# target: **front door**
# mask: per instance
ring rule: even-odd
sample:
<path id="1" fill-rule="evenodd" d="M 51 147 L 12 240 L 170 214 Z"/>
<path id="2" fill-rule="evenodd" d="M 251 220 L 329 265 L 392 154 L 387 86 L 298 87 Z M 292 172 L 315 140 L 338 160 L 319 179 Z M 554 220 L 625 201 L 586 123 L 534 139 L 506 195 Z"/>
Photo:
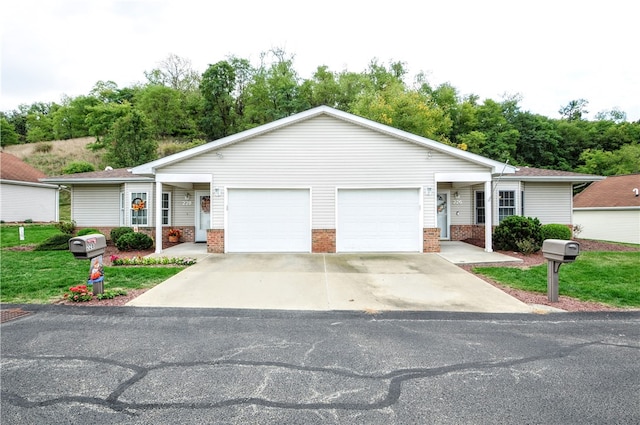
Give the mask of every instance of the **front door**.
<path id="1" fill-rule="evenodd" d="M 448 202 L 449 192 L 438 192 L 437 197 L 437 224 L 440 231 L 440 239 L 449 239 L 449 207 Z"/>
<path id="2" fill-rule="evenodd" d="M 207 231 L 210 227 L 211 207 L 211 199 L 209 191 L 204 192 L 196 192 L 195 221 L 195 242 L 207 242 Z"/>

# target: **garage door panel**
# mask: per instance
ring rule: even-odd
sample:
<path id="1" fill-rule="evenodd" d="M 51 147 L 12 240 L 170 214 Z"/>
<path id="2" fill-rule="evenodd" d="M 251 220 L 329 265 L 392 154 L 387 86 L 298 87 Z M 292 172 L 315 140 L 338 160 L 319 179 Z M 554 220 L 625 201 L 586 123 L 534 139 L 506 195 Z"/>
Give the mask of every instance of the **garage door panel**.
<path id="1" fill-rule="evenodd" d="M 336 245 L 338 252 L 422 252 L 422 230 L 420 226 L 420 206 L 418 189 L 339 189 L 338 194 L 338 221 Z"/>
<path id="2" fill-rule="evenodd" d="M 228 198 L 226 252 L 309 252 L 311 236 L 310 223 L 310 197 L 309 190 L 289 189 L 229 189 Z"/>

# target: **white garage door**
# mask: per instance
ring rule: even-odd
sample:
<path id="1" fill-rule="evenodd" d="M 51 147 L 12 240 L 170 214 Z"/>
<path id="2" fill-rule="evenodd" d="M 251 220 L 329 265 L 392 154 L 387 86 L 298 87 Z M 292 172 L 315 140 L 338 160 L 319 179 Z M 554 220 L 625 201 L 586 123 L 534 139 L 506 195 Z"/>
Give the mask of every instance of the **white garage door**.
<path id="1" fill-rule="evenodd" d="M 228 194 L 227 227 L 225 235 L 226 252 L 311 252 L 310 202 L 310 190 L 290 189 L 229 189 Z"/>
<path id="2" fill-rule="evenodd" d="M 338 215 L 336 248 L 338 252 L 422 252 L 422 231 L 420 223 L 419 189 L 339 189 L 338 194 Z"/>

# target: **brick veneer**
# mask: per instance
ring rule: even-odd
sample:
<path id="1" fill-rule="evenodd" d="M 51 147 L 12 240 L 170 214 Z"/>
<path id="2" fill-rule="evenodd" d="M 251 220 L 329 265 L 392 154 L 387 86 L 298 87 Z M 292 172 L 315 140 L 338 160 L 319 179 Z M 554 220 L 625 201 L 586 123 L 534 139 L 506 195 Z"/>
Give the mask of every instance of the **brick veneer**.
<path id="1" fill-rule="evenodd" d="M 336 236 L 335 229 L 312 229 L 312 253 L 336 253 Z"/>
<path id="2" fill-rule="evenodd" d="M 171 229 L 179 229 L 182 233 L 180 240 L 180 242 L 195 242 L 195 226 L 163 226 L 162 231 L 162 235 L 163 241 L 168 241 L 168 231 Z M 113 227 L 100 227 L 86 226 L 84 227 L 77 227 L 76 231 L 86 228 L 92 228 L 97 230 L 106 236 L 106 237 L 110 242 L 110 231 L 121 226 Z M 155 227 L 139 227 L 137 232 L 143 233 L 151 237 L 155 242 Z M 124 226 L 128 228 L 133 226 Z"/>
<path id="3" fill-rule="evenodd" d="M 439 239 L 440 233 L 440 228 L 423 228 L 423 252 L 427 253 L 432 252 L 440 252 L 440 243 Z"/>
<path id="4" fill-rule="evenodd" d="M 224 229 L 207 229 L 207 252 L 212 253 L 224 253 Z"/>

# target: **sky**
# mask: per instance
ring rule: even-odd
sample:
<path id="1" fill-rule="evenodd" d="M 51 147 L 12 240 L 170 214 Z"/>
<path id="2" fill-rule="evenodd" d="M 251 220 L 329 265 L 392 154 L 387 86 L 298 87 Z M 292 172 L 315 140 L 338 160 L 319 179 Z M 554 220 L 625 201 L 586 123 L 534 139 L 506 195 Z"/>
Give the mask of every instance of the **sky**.
<path id="1" fill-rule="evenodd" d="M 260 53 L 278 47 L 294 57 L 293 67 L 303 79 L 311 78 L 317 67 L 325 64 L 332 71 L 364 72 L 373 59 L 380 64 L 402 61 L 411 76 L 423 71 L 432 86 L 449 82 L 463 96 L 471 94 L 499 101 L 505 96 L 520 96 L 520 109 L 559 119 L 558 110 L 573 100 L 586 99 L 589 120 L 598 112 L 615 109 L 625 112 L 629 121 L 640 120 L 640 81 L 637 15 L 639 9 L 629 0 L 539 0 L 534 2 L 487 0 L 367 0 L 324 0 L 320 2 L 250 0 L 240 1 L 172 0 L 3 0 L 0 10 L 1 46 L 0 111 L 8 112 L 23 104 L 38 102 L 62 102 L 64 96 L 87 95 L 98 81 L 113 81 L 121 88 L 147 81 L 143 73 L 159 67 L 159 63 L 171 54 L 190 60 L 194 70 L 202 74 L 210 65 L 234 55 L 257 65 Z"/>

